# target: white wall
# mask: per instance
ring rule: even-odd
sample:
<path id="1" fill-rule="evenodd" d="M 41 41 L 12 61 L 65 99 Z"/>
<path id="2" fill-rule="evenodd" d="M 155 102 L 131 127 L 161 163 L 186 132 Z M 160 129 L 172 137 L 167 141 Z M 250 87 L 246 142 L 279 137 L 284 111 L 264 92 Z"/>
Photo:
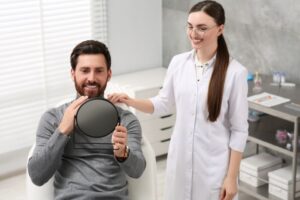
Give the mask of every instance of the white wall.
<path id="1" fill-rule="evenodd" d="M 114 75 L 134 71 L 162 66 L 162 4 L 161 0 L 108 0 L 108 44 L 112 57 L 112 69 Z M 4 155 L 0 155 L 0 179 L 17 172 L 25 169 L 28 150 L 29 147 Z"/>
<path id="2" fill-rule="evenodd" d="M 114 75 L 145 69 L 157 67 L 162 67 L 162 0 L 108 0 L 108 44 L 112 58 L 112 70 Z"/>

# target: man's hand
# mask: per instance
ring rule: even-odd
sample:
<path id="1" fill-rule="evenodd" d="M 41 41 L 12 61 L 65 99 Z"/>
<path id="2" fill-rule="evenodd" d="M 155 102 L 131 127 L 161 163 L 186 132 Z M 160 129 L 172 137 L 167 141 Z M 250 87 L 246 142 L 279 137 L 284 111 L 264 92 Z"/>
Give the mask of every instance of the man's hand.
<path id="1" fill-rule="evenodd" d="M 74 127 L 74 118 L 76 113 L 80 106 L 81 105 L 86 101 L 88 97 L 86 96 L 81 96 L 81 97 L 77 99 L 69 105 L 66 109 L 64 113 L 64 115 L 60 124 L 58 128 L 61 133 L 67 135 L 68 135 L 73 131 Z"/>
<path id="2" fill-rule="evenodd" d="M 117 125 L 115 129 L 112 136 L 112 141 L 114 149 L 114 156 L 117 157 L 122 158 L 126 157 L 126 153 L 127 137 L 127 130 L 124 126 L 120 125 Z"/>

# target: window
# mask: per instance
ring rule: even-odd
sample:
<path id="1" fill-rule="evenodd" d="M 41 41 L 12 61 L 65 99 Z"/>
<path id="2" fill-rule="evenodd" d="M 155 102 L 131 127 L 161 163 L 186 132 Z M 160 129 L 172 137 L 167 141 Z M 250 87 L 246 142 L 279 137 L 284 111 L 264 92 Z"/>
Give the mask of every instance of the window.
<path id="1" fill-rule="evenodd" d="M 0 24 L 1 30 L 0 45 L 0 139 L 0 154 L 29 146 L 34 142 L 37 126 L 42 113 L 49 108 L 54 106 L 60 101 L 65 98 L 75 96 L 75 92 L 73 83 L 70 77 L 70 64 L 69 57 L 73 47 L 78 43 L 84 40 L 91 39 L 97 39 L 107 44 L 107 25 L 106 0 L 28 0 L 24 1 L 20 0 L 12 0 L 10 1 L 1 1 L 0 12 Z"/>

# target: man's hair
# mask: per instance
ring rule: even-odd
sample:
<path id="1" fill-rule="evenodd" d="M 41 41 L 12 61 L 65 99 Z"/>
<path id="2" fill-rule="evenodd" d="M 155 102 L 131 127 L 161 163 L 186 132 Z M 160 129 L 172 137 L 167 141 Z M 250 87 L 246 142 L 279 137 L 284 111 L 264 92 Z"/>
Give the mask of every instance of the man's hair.
<path id="1" fill-rule="evenodd" d="M 78 57 L 81 55 L 92 54 L 100 54 L 104 55 L 106 61 L 107 69 L 109 70 L 111 67 L 111 57 L 108 49 L 105 44 L 95 40 L 87 40 L 78 44 L 73 50 L 70 57 L 70 61 L 72 69 L 75 70 L 78 61 Z"/>

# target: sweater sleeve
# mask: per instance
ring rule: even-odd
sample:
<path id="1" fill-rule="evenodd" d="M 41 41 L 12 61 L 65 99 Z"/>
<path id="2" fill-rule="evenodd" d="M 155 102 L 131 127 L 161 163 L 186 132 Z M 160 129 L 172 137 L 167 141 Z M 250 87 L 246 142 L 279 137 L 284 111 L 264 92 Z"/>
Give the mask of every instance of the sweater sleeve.
<path id="1" fill-rule="evenodd" d="M 119 162 L 119 163 L 121 167 L 129 177 L 136 178 L 140 177 L 144 171 L 144 170 L 146 166 L 146 162 L 142 152 L 141 146 L 142 132 L 140 124 L 138 120 L 132 113 L 128 111 L 124 111 L 124 112 L 121 117 L 122 121 L 121 120 L 121 124 L 127 128 L 128 140 L 128 144 L 127 144 L 130 150 L 130 152 L 128 158 L 123 162 Z"/>
<path id="2" fill-rule="evenodd" d="M 40 120 L 37 130 L 36 139 L 36 143 L 34 151 L 32 157 L 29 158 L 28 165 L 28 172 L 31 179 L 34 184 L 40 186 L 47 182 L 54 174 L 61 164 L 62 157 L 64 149 L 69 137 L 64 135 L 58 131 L 58 125 L 59 122 L 55 113 L 55 109 L 52 109 L 43 114 Z"/>

